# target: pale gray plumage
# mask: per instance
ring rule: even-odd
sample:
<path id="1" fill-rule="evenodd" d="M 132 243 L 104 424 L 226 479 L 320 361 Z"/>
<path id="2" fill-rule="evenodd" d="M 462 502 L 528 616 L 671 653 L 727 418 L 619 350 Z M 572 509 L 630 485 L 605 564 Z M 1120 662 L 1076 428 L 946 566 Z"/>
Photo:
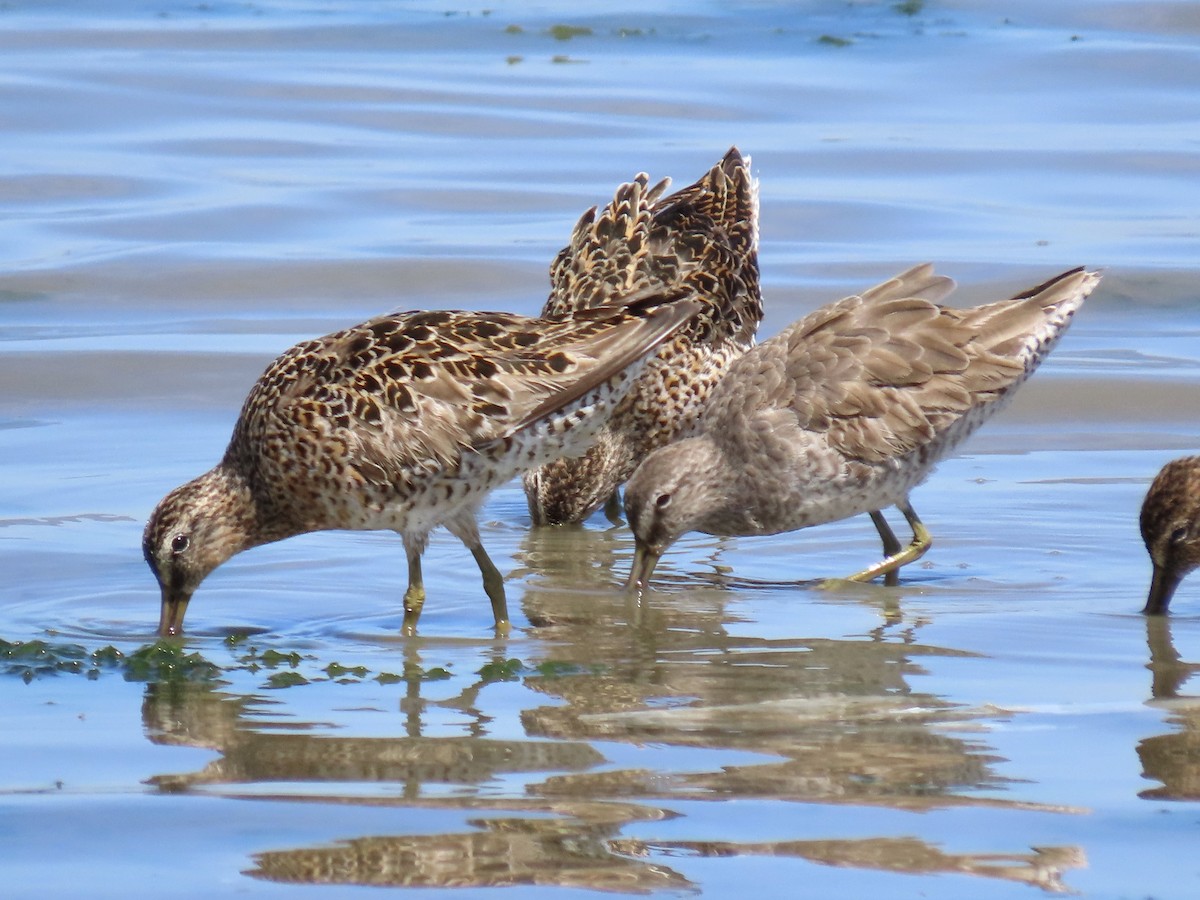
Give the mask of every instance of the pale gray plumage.
<path id="1" fill-rule="evenodd" d="M 896 570 L 926 552 L 930 537 L 908 502 L 909 492 L 924 480 L 937 462 L 1001 407 L 1058 341 L 1074 314 L 1099 281 L 1098 275 L 1077 268 L 1007 300 L 969 309 L 947 308 L 937 302 L 951 292 L 954 283 L 924 264 L 866 292 L 820 308 L 737 359 L 710 398 L 695 435 L 654 451 L 626 484 L 625 509 L 638 545 L 629 587 L 645 586 L 661 553 L 682 534 L 693 530 L 719 535 L 775 534 L 869 512 L 880 532 L 888 558 L 850 577 L 864 581 L 883 574 L 893 584 Z M 913 528 L 914 544 L 902 549 L 879 511 L 897 505 Z"/>

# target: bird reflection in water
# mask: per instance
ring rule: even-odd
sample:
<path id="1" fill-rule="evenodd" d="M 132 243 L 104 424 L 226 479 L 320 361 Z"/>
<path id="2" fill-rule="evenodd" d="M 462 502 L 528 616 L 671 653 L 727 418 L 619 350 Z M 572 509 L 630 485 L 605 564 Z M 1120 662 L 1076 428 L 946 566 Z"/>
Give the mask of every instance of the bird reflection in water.
<path id="1" fill-rule="evenodd" d="M 1184 661 L 1176 649 L 1172 638 L 1170 618 L 1165 616 L 1146 616 L 1145 620 L 1149 658 L 1147 666 L 1151 673 L 1151 704 L 1170 712 L 1167 721 L 1174 728 L 1170 732 L 1146 738 L 1138 742 L 1137 751 L 1143 767 L 1143 777 L 1161 782 L 1161 786 L 1139 792 L 1141 798 L 1153 800 L 1200 800 L 1200 696 L 1180 693 L 1193 675 L 1200 670 L 1200 664 Z"/>
<path id="2" fill-rule="evenodd" d="M 434 833 L 347 833 L 308 847 L 254 849 L 247 876 L 287 883 L 431 886 L 551 885 L 632 893 L 695 889 L 686 860 L 698 857 L 788 857 L 823 864 L 885 871 L 964 873 L 1064 890 L 1061 873 L 1085 863 L 1079 847 L 981 847 L 977 853 L 950 853 L 912 836 L 834 836 L 794 840 L 805 811 L 831 805 L 929 812 L 957 808 L 1017 809 L 1061 816 L 1074 810 L 1005 799 L 1007 780 L 994 769 L 998 761 L 985 739 L 989 723 L 1012 717 L 1002 709 L 962 707 L 912 686 L 928 663 L 971 654 L 925 642 L 920 621 L 905 617 L 901 600 L 888 607 L 882 624 L 859 636 L 769 639 L 741 632 L 735 592 L 707 588 L 646 606 L 636 624 L 628 620 L 627 598 L 613 590 L 593 598 L 533 579 L 522 600 L 535 639 L 461 651 L 454 669 L 476 668 L 480 675 L 429 680 L 430 652 L 442 664 L 447 648 L 405 641 L 402 684 L 396 685 L 395 737 L 349 737 L 331 732 L 339 723 L 287 719 L 288 691 L 274 704 L 209 684 L 149 685 L 142 710 L 146 731 L 154 743 L 211 748 L 221 755 L 196 772 L 159 776 L 151 782 L 162 792 L 186 792 L 203 785 L 205 794 L 299 805 L 320 815 L 322 806 L 389 807 L 400 811 L 396 831 L 423 811 L 457 814 L 461 826 Z M 739 800 L 724 834 L 693 841 L 678 824 L 657 835 L 655 823 L 680 818 L 689 803 Z M 739 816 L 789 803 L 776 840 L 741 840 Z M 652 750 L 630 765 L 611 762 L 613 743 Z M 514 738 L 495 718 L 517 714 L 525 738 Z M 499 681 L 519 682 L 520 694 L 506 687 L 499 707 L 490 688 Z M 525 660 L 504 659 L 519 646 Z"/>

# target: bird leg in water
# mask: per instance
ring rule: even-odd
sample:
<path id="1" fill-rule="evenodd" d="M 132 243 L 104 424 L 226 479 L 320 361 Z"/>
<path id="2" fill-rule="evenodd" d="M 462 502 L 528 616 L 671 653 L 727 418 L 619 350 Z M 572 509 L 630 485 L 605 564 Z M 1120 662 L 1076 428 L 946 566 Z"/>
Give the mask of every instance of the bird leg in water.
<path id="1" fill-rule="evenodd" d="M 422 546 L 416 542 L 410 543 L 406 538 L 405 545 L 408 566 L 409 582 L 403 598 L 404 613 L 402 633 L 407 636 L 415 635 L 417 625 L 426 597 L 422 576 L 421 561 Z"/>
<path id="2" fill-rule="evenodd" d="M 448 530 L 469 549 L 480 570 L 484 589 L 491 602 L 497 635 L 502 636 L 508 634 L 510 627 L 503 581 L 503 576 L 493 563 L 482 545 L 474 512 L 453 517 L 445 523 Z"/>
<path id="3" fill-rule="evenodd" d="M 478 538 L 471 544 L 467 544 L 481 571 L 484 589 L 492 604 L 497 635 L 503 636 L 508 634 L 511 627 L 508 615 L 502 575 L 492 562 Z"/>
<path id="4" fill-rule="evenodd" d="M 902 546 L 880 510 L 872 510 L 869 514 L 881 538 L 885 557 L 891 557 L 900 552 Z M 893 570 L 886 573 L 884 581 L 885 586 L 895 586 L 899 583 L 898 571 Z"/>
<path id="5" fill-rule="evenodd" d="M 623 524 L 623 508 L 619 489 L 615 489 L 603 507 L 603 512 L 608 521 L 614 525 L 619 525 Z"/>
<path id="6" fill-rule="evenodd" d="M 912 529 L 913 539 L 907 547 L 900 549 L 898 541 L 878 511 L 872 511 L 871 516 L 884 543 L 886 558 L 864 570 L 848 576 L 846 580 L 856 582 L 868 582 L 881 575 L 885 575 L 885 584 L 895 584 L 898 580 L 898 571 L 901 567 L 918 559 L 925 554 L 932 545 L 932 537 L 909 503 L 905 502 L 897 505 Z M 895 549 L 889 551 L 889 535 L 891 544 Z"/>

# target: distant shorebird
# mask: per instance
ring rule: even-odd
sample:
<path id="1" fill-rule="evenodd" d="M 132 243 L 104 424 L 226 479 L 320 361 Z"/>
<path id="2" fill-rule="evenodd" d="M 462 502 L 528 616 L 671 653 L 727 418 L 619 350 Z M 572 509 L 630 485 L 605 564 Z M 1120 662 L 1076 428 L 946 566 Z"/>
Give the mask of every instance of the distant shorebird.
<path id="1" fill-rule="evenodd" d="M 1177 587 L 1188 574 L 1200 564 L 1200 456 L 1190 456 L 1168 462 L 1156 476 L 1143 503 L 1140 516 L 1140 529 L 1153 566 L 1151 586 L 1143 612 L 1147 614 L 1165 614 Z"/>
<path id="2" fill-rule="evenodd" d="M 637 542 L 628 587 L 645 587 L 661 554 L 681 535 L 692 530 L 717 535 L 755 535 L 781 533 L 869 512 L 883 542 L 885 559 L 848 577 L 865 582 L 881 575 L 893 585 L 900 567 L 919 558 L 931 544 L 931 537 L 908 501 L 910 491 L 925 479 L 937 462 L 1004 405 L 1057 342 L 1100 276 L 1077 268 L 1007 300 L 969 309 L 947 308 L 936 303 L 952 291 L 954 283 L 925 264 L 867 291 L 817 310 L 737 359 L 710 398 L 695 435 L 657 450 L 644 461 L 626 485 L 625 510 Z M 880 511 L 896 505 L 913 529 L 913 542 L 903 550 Z"/>
<path id="3" fill-rule="evenodd" d="M 691 429 L 703 403 L 732 361 L 752 346 L 762 314 L 757 257 L 757 185 L 750 175 L 750 161 L 734 148 L 697 182 L 664 198 L 669 178 L 650 188 L 646 173 L 621 186 L 604 211 L 588 210 L 576 226 L 569 245 L 559 253 L 551 268 L 552 290 L 542 315 L 568 316 L 590 308 L 615 304 L 629 292 L 670 291 L 692 296 L 702 304 L 700 313 L 659 350 L 642 372 L 637 383 L 584 457 L 560 460 L 527 473 L 523 480 L 534 525 L 578 523 L 607 502 L 612 515 L 618 510 L 617 490 L 647 453 Z"/>
<path id="4" fill-rule="evenodd" d="M 213 569 L 242 550 L 307 532 L 330 529 L 389 529 L 401 533 L 410 575 L 404 601 L 404 633 L 414 632 L 425 597 L 420 560 L 431 529 L 443 524 L 467 546 L 479 566 L 499 631 L 509 628 L 503 580 L 481 545 L 475 515 L 488 492 L 524 469 L 585 447 L 627 390 L 646 355 L 685 325 L 700 306 L 694 301 L 644 297 L 617 308 L 597 309 L 565 319 L 540 319 L 500 313 L 433 311 L 386 315 L 291 348 L 269 365 L 246 399 L 223 459 L 214 469 L 169 493 L 154 511 L 144 531 L 143 552 L 161 587 L 160 634 L 179 633 L 192 592 Z"/>

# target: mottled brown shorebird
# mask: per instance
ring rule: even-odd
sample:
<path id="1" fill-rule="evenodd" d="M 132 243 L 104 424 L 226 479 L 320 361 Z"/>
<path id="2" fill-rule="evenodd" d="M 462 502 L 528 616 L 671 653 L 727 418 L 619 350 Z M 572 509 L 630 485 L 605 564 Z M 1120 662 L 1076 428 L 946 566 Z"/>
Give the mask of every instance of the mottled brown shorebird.
<path id="1" fill-rule="evenodd" d="M 1156 476 L 1143 503 L 1140 516 L 1140 530 L 1152 562 L 1152 578 L 1147 601 L 1143 611 L 1147 614 L 1165 614 L 1177 587 L 1190 572 L 1200 565 L 1200 456 L 1190 456 L 1168 462 Z"/>
<path id="2" fill-rule="evenodd" d="M 924 265 L 910 269 L 890 281 L 817 310 L 737 359 L 710 398 L 695 435 L 657 450 L 644 461 L 626 485 L 625 510 L 637 542 L 629 589 L 645 587 L 661 554 L 681 535 L 692 530 L 717 535 L 756 535 L 780 533 L 868 512 L 882 538 L 886 558 L 848 578 L 862 582 L 884 575 L 886 583 L 896 584 L 898 568 L 921 557 L 932 540 L 908 500 L 910 491 L 927 477 L 935 463 L 1001 408 L 1057 342 L 1100 276 L 1076 268 L 1010 299 L 970 309 L 947 308 L 937 302 L 953 291 L 953 282 Z M 880 510 L 896 505 L 912 528 L 913 541 L 902 549 Z"/>
<path id="3" fill-rule="evenodd" d="M 750 174 L 750 160 L 734 148 L 696 183 L 664 197 L 670 178 L 651 186 L 644 172 L 618 189 L 612 201 L 598 214 L 594 207 L 580 219 L 569 242 L 551 265 L 552 289 L 542 315 L 572 315 L 591 308 L 613 304 L 631 292 L 670 291 L 696 298 L 702 305 L 700 313 L 659 350 L 640 375 L 636 385 L 582 457 L 560 460 L 526 473 L 523 480 L 534 525 L 576 524 L 607 503 L 606 511 L 615 516 L 619 508 L 618 489 L 646 454 L 690 429 L 706 399 L 732 361 L 750 348 L 763 315 L 757 257 L 758 186 Z"/>
<path id="4" fill-rule="evenodd" d="M 509 627 L 502 577 L 481 546 L 475 514 L 489 491 L 526 468 L 586 447 L 627 390 L 648 353 L 686 324 L 700 306 L 693 300 L 646 297 L 615 308 L 601 308 L 564 319 L 531 318 L 501 313 L 434 311 L 391 314 L 294 346 L 271 363 L 247 396 L 223 459 L 215 468 L 169 493 L 156 508 L 144 530 L 143 552 L 161 587 L 160 634 L 179 633 L 191 594 L 209 573 L 237 552 L 299 534 L 326 529 L 392 529 L 402 536 L 410 574 L 404 598 L 404 631 L 413 634 L 425 597 L 420 560 L 431 529 L 443 524 L 467 546 L 478 564 L 499 632 Z"/>

